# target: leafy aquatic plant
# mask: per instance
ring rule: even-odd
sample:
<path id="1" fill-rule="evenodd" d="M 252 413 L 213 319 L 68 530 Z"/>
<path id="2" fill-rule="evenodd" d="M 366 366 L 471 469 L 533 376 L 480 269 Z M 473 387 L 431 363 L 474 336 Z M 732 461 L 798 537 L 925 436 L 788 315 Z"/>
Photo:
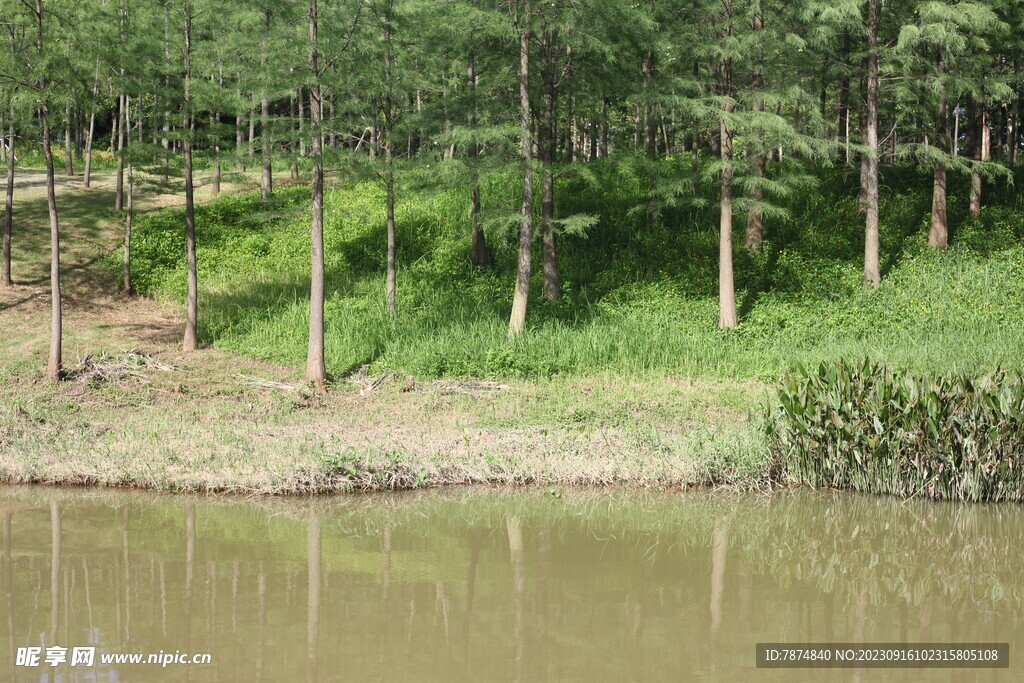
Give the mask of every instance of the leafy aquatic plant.
<path id="1" fill-rule="evenodd" d="M 766 422 L 770 449 L 792 478 L 809 485 L 902 496 L 971 501 L 1024 501 L 1024 382 L 1019 374 L 1000 370 L 978 377 L 952 372 L 937 377 L 917 376 L 866 361 L 853 364 L 842 361 L 822 364 L 815 370 L 787 375 L 778 394 L 778 406 L 770 409 Z"/>

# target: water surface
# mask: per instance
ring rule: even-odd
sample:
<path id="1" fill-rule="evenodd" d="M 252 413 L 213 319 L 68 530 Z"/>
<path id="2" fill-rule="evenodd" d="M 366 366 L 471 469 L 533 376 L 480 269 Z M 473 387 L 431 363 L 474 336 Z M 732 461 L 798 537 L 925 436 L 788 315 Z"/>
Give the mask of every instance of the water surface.
<path id="1" fill-rule="evenodd" d="M 463 490 L 304 499 L 248 499 L 30 487 L 0 487 L 1 542 L 0 680 L 22 681 L 661 680 L 1017 680 L 1024 636 L 1022 625 L 1024 507 L 938 504 L 846 495 L 795 493 L 769 497 L 620 491 Z M 1010 670 L 771 671 L 754 669 L 755 643 L 780 641 L 903 642 L 1010 642 Z M 16 667 L 14 653 L 18 647 L 97 647 L 96 666 Z M 101 665 L 98 654 L 176 652 L 212 654 L 209 665 Z"/>

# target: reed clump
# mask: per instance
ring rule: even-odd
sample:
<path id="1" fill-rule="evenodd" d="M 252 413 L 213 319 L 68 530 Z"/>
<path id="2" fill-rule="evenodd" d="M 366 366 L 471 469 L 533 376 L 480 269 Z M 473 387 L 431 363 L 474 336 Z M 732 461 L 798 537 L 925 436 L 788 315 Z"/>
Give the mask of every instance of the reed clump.
<path id="1" fill-rule="evenodd" d="M 838 362 L 820 364 L 816 370 L 795 372 L 786 377 L 778 394 L 778 405 L 769 409 L 767 419 L 768 441 L 774 456 L 791 478 L 808 485 L 908 497 L 923 496 L 936 499 L 971 501 L 1024 501 L 1024 383 L 1020 374 L 1001 370 L 978 376 L 954 372 L 938 376 L 919 376 L 866 361 L 859 363 Z"/>

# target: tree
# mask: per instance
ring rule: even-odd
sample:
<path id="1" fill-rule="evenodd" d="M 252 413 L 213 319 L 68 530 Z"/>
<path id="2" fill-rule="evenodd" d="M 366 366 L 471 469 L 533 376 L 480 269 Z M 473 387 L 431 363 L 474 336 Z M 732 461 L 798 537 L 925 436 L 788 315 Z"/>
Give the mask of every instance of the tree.
<path id="1" fill-rule="evenodd" d="M 322 116 L 322 100 L 319 82 L 321 77 L 318 48 L 318 9 L 317 0 L 309 0 L 309 67 L 311 78 L 310 96 L 312 149 L 311 206 L 311 284 L 309 337 L 307 355 L 306 380 L 313 383 L 318 389 L 323 390 L 326 377 L 324 345 L 324 270 L 323 223 L 323 158 L 321 124 Z"/>
<path id="2" fill-rule="evenodd" d="M 530 283 L 533 234 L 533 179 L 532 150 L 533 144 L 531 127 L 529 62 L 531 30 L 531 18 L 530 0 L 522 0 L 516 6 L 519 31 L 519 67 L 518 71 L 520 116 L 520 147 L 522 171 L 521 221 L 515 287 L 508 331 L 509 338 L 517 337 L 524 332 Z"/>
<path id="3" fill-rule="evenodd" d="M 186 244 L 188 277 L 187 288 L 187 305 L 186 320 L 183 344 L 183 351 L 192 352 L 198 348 L 198 290 L 194 200 L 192 141 L 195 125 L 195 120 L 192 110 L 191 80 L 193 0 L 184 0 L 182 6 L 184 43 L 182 56 L 184 77 L 183 96 L 183 106 L 185 134 L 183 141 Z"/>
<path id="4" fill-rule="evenodd" d="M 867 161 L 865 179 L 865 202 L 866 210 L 864 280 L 865 284 L 874 287 L 880 286 L 879 246 L 878 135 L 879 61 L 878 35 L 881 18 L 881 0 L 868 0 L 866 22 L 868 51 L 866 61 L 867 67 L 866 130 Z"/>
<path id="5" fill-rule="evenodd" d="M 14 150 L 15 134 L 15 109 L 13 105 L 9 108 L 10 116 L 8 123 L 6 159 L 7 163 L 4 224 L 2 250 L 0 257 L 0 287 L 9 288 L 13 286 L 12 274 L 11 272 L 13 220 L 13 205 L 15 170 L 15 154 Z"/>
<path id="6" fill-rule="evenodd" d="M 970 78 L 970 63 L 976 61 L 975 56 L 988 49 L 986 34 L 1003 28 L 992 8 L 982 3 L 967 1 L 928 0 L 917 4 L 915 11 L 918 21 L 902 26 L 898 46 L 904 57 L 905 68 L 918 91 L 933 94 L 935 115 L 934 140 L 922 146 L 921 157 L 933 165 L 933 191 L 928 246 L 944 250 L 948 244 L 947 191 L 947 171 L 951 168 L 964 169 L 963 161 L 950 154 L 949 135 L 949 102 L 965 91 L 975 87 Z"/>

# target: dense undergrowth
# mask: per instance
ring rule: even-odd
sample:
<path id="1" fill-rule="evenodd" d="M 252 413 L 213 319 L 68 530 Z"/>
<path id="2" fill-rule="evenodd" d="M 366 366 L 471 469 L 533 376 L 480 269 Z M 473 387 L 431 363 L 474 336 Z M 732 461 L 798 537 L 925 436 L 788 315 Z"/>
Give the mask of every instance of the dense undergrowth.
<path id="1" fill-rule="evenodd" d="M 823 364 L 814 371 L 789 376 L 778 393 L 779 405 L 767 418 L 769 446 L 784 467 L 796 480 L 815 486 L 910 497 L 919 496 L 948 500 L 1021 502 L 1024 498 L 1024 480 L 1021 475 L 1024 434 L 1024 385 L 1019 374 L 998 371 L 980 376 L 952 373 L 927 378 L 867 363 L 853 364 Z"/>
<path id="2" fill-rule="evenodd" d="M 875 292 L 862 287 L 863 217 L 858 213 L 856 172 L 845 168 L 821 171 L 816 188 L 799 191 L 781 202 L 789 216 L 766 220 L 766 244 L 753 256 L 741 248 L 744 217 L 737 216 L 736 261 L 740 327 L 732 331 L 717 330 L 717 187 L 702 187 L 704 206 L 682 203 L 665 209 L 661 226 L 652 232 L 646 225 L 644 182 L 624 176 L 619 166 L 591 164 L 586 177 L 564 175 L 557 184 L 557 215 L 589 214 L 600 219 L 584 234 L 561 237 L 559 259 L 565 295 L 558 304 L 542 300 L 537 266 L 526 336 L 511 345 L 505 339 L 514 270 L 515 226 L 504 218 L 514 211 L 518 186 L 513 172 L 492 172 L 483 179 L 489 241 L 497 264 L 487 272 L 469 264 L 468 192 L 463 186 L 425 188 L 437 170 L 422 166 L 402 170 L 397 210 L 399 272 L 398 315 L 392 320 L 384 311 L 385 222 L 383 189 L 377 181 L 337 182 L 326 196 L 327 312 L 327 363 L 336 376 L 364 364 L 424 376 L 548 376 L 560 373 L 672 373 L 729 377 L 776 377 L 794 366 L 847 357 L 866 358 L 930 374 L 954 366 L 975 372 L 1024 362 L 1024 212 L 1012 187 L 986 188 L 986 205 L 978 222 L 967 216 L 967 178 L 950 179 L 951 248 L 940 254 L 926 248 L 931 176 L 909 168 L 882 168 L 881 216 L 883 285 Z M 308 189 L 279 187 L 267 203 L 255 195 L 228 196 L 197 209 L 201 336 L 205 343 L 297 366 L 304 360 L 308 319 L 309 253 Z M 139 292 L 183 301 L 185 287 L 183 215 L 172 208 L 140 219 L 135 229 L 133 270 Z M 664 161 L 662 175 L 672 176 L 675 161 Z"/>

